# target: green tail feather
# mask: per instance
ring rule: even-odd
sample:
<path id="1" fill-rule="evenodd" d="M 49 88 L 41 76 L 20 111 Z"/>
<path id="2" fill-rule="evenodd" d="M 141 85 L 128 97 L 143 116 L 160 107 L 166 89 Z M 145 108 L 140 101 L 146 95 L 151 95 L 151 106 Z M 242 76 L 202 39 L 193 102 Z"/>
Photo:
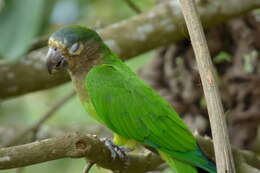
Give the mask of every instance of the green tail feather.
<path id="1" fill-rule="evenodd" d="M 174 172 L 175 173 L 197 173 L 197 171 L 196 167 L 193 166 L 189 164 L 182 162 L 171 157 L 165 153 L 161 152 L 160 153 L 161 157 L 166 161 Z"/>
<path id="2" fill-rule="evenodd" d="M 216 167 L 215 163 L 212 162 L 208 160 L 204 154 L 199 150 L 201 149 L 197 149 L 196 151 L 188 153 L 180 153 L 176 152 L 172 155 L 170 155 L 164 152 L 160 151 L 160 153 L 161 157 L 165 160 L 174 171 L 176 173 L 197 173 L 197 171 L 196 167 L 199 167 L 209 172 L 210 173 L 217 173 Z M 177 160 L 175 158 L 181 158 Z M 183 162 L 179 160 L 184 160 L 184 162 Z"/>
<path id="3" fill-rule="evenodd" d="M 204 160 L 204 162 L 200 162 L 196 164 L 197 166 L 211 173 L 217 173 L 216 164 L 208 159 L 203 153 L 200 149 L 198 149 L 194 152 L 197 153 L 197 157 L 199 157 Z"/>

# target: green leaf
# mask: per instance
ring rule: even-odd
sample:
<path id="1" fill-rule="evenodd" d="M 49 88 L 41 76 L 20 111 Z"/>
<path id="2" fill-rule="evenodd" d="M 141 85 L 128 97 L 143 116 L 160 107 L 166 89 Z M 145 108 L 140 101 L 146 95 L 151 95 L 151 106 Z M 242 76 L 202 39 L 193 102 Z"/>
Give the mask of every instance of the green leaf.
<path id="1" fill-rule="evenodd" d="M 253 73 L 254 69 L 255 69 L 255 65 L 257 60 L 258 55 L 258 51 L 254 50 L 249 53 L 244 55 L 243 60 L 244 58 L 244 71 L 247 73 Z"/>
<path id="2" fill-rule="evenodd" d="M 218 54 L 218 55 L 214 57 L 213 62 L 218 64 L 226 62 L 230 62 L 232 57 L 229 53 L 222 51 Z"/>
<path id="3" fill-rule="evenodd" d="M 32 39 L 40 32 L 42 25 L 44 21 L 44 8 L 47 1 L 43 0 L 6 0 L 3 9 L 1 9 L 0 14 L 0 55 L 3 57 L 10 59 L 14 59 L 24 54 L 29 47 Z"/>

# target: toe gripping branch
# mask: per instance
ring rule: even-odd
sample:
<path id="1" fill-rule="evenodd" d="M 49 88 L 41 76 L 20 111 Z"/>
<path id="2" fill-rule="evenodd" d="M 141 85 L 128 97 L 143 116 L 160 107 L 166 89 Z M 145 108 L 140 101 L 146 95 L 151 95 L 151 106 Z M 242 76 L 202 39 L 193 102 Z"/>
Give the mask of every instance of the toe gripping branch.
<path id="1" fill-rule="evenodd" d="M 124 162 L 123 168 L 127 168 L 128 166 L 127 157 L 126 152 L 128 152 L 130 151 L 122 147 L 120 147 L 114 144 L 110 139 L 106 138 L 101 138 L 100 141 L 104 142 L 105 146 L 107 147 L 111 154 L 112 161 L 114 161 L 118 159 Z M 88 164 L 87 164 L 84 169 L 83 173 L 89 173 L 90 169 L 97 163 L 93 162 Z"/>
<path id="2" fill-rule="evenodd" d="M 121 160 L 126 160 L 127 158 L 126 152 L 128 152 L 128 150 L 122 147 L 120 147 L 114 144 L 110 139 L 106 138 L 101 138 L 101 141 L 104 142 L 104 143 L 108 148 L 111 154 L 111 158 L 114 160 L 116 160 L 118 158 Z"/>

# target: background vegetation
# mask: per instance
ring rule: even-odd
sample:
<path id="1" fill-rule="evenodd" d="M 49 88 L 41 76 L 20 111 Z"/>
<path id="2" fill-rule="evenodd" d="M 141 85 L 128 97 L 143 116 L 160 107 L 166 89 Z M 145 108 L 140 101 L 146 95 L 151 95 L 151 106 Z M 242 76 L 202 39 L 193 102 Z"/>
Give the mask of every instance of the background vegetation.
<path id="1" fill-rule="evenodd" d="M 209 45 L 215 66 L 228 123 L 232 145 L 244 149 L 248 149 L 259 155 L 260 151 L 260 88 L 260 57 L 259 53 L 260 45 L 260 17 L 259 13 L 260 3 L 247 13 L 241 12 L 232 16 L 232 20 L 227 20 L 223 14 L 226 22 L 206 30 Z M 63 26 L 71 24 L 78 24 L 92 28 L 99 29 L 132 17 L 138 14 L 123 0 L 22 0 L 0 0 L 0 65 L 7 62 L 14 63 L 23 60 L 23 56 L 30 52 L 35 40 L 44 39 L 52 32 Z M 176 23 L 181 26 L 177 36 L 173 36 L 178 41 L 155 50 L 150 51 L 126 61 L 130 67 L 134 70 L 172 104 L 188 124 L 192 130 L 197 130 L 202 135 L 211 136 L 205 103 L 192 49 L 189 40 L 178 39 L 187 35 L 183 23 Z M 22 130 L 38 121 L 54 104 L 74 89 L 70 82 L 54 88 L 39 91 L 6 99 L 4 96 L 0 103 L 0 146 L 8 143 L 9 136 L 14 136 Z M 40 131 L 37 135 L 41 140 L 43 134 L 54 133 L 58 135 L 71 131 L 84 131 L 86 127 L 99 128 L 99 136 L 111 136 L 106 128 L 100 128 L 94 120 L 87 116 L 80 104 L 78 98 L 74 96 L 70 99 L 41 126 Z M 25 173 L 44 172 L 82 172 L 83 168 L 86 163 L 85 159 L 62 159 L 31 166 L 19 170 Z M 156 1 L 152 0 L 132 0 L 143 12 L 147 12 L 159 3 L 167 2 L 167 0 Z M 17 78 L 11 73 L 5 73 L 0 67 L 0 76 L 7 80 Z M 3 90 L 12 92 L 15 88 L 0 85 L 0 92 Z M 90 172 L 110 172 L 102 168 L 94 167 Z M 210 22 L 210 26 L 225 20 L 219 18 Z M 0 171 L 6 173 L 17 171 L 17 169 Z M 167 40 L 168 38 L 161 37 L 161 40 Z M 125 35 L 130 34 L 126 31 Z M 243 16 L 233 18 L 239 15 Z M 207 9 L 210 11 L 215 9 Z"/>
<path id="2" fill-rule="evenodd" d="M 72 0 L 25 0 L 21 1 L 17 0 L 1 0 L 0 11 L 0 57 L 4 57 L 1 59 L 14 61 L 26 53 L 30 46 L 32 40 L 51 33 L 65 25 L 73 24 L 77 24 L 93 28 L 100 28 L 105 26 L 128 18 L 136 14 L 123 0 L 113 1 L 115 0 Z M 41 91 L 6 100 L 0 102 L 0 125 L 3 127 L 25 127 L 30 125 L 37 121 L 54 103 L 73 89 L 72 83 L 68 83 L 53 89 Z M 96 124 L 96 121 L 87 116 L 80 103 L 78 97 L 73 97 L 55 113 L 55 115 L 46 122 L 44 127 L 56 127 L 63 128 L 77 126 L 82 127 Z M 66 173 L 77 172 L 82 172 L 86 163 L 84 159 L 70 160 L 72 159 L 63 159 L 55 161 L 27 167 L 23 172 L 28 173 L 62 172 Z M 149 58 L 152 58 L 152 52 L 137 57 L 137 59 L 129 60 L 129 64 L 134 70 L 138 70 Z M 154 0 L 135 0 L 134 2 L 143 10 L 147 10 L 155 5 Z M 90 172 L 109 172 L 104 169 L 94 167 Z M 15 170 L 4 171 L 0 171 L 5 173 L 14 172 Z"/>

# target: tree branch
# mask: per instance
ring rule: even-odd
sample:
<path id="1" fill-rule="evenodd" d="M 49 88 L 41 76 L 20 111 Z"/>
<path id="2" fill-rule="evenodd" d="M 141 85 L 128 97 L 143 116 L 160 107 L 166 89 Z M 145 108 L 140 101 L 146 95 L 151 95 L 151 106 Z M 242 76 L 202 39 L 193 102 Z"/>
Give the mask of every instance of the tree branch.
<path id="1" fill-rule="evenodd" d="M 239 150 L 238 148 L 232 147 L 232 153 L 233 153 L 236 165 L 236 169 L 238 173 L 247 173 L 252 172 L 252 168 L 255 172 L 256 173 L 260 173 L 260 156 L 250 151 L 244 150 Z M 196 136 L 197 141 L 200 147 L 207 157 L 213 159 L 211 160 L 215 160 L 214 155 L 214 149 L 213 144 L 211 139 L 207 137 Z"/>
<path id="2" fill-rule="evenodd" d="M 141 173 L 156 169 L 163 161 L 156 155 L 151 153 L 147 154 L 129 154 L 127 160 L 123 160 L 118 157 L 114 160 L 112 158 L 109 150 L 104 143 L 99 140 L 96 135 L 85 135 L 73 133 L 65 136 L 53 138 L 31 143 L 13 147 L 5 148 L 0 149 L 0 169 L 8 169 L 31 165 L 57 159 L 64 158 L 81 158 L 86 157 L 89 162 L 94 162 L 100 166 L 104 168 L 116 171 L 123 171 L 126 173 L 133 173 L 131 172 Z"/>
<path id="3" fill-rule="evenodd" d="M 163 45 L 178 41 L 186 37 L 186 32 L 184 28 L 184 22 L 179 5 L 175 1 L 171 1 L 168 3 L 161 4 L 148 12 L 139 15 L 118 23 L 109 26 L 98 31 L 109 47 L 123 59 L 127 59 Z M 15 63 L 3 61 L 0 62 L 0 84 L 1 88 L 0 93 L 0 98 L 4 99 L 24 94 L 35 91 L 53 87 L 70 80 L 66 72 L 49 76 L 46 71 L 45 64 L 46 48 L 44 48 L 30 53 L 16 62 Z M 249 11 L 260 7 L 260 2 L 255 0 L 230 0 L 228 1 L 208 1 L 205 3 L 199 3 L 198 8 L 202 19 L 203 27 L 208 28 L 226 21 L 231 18 L 241 15 Z M 40 40 L 40 44 L 33 44 L 37 48 L 46 45 L 47 41 L 46 39 Z"/>
<path id="4" fill-rule="evenodd" d="M 158 155 L 150 153 L 144 154 L 128 154 L 127 160 L 120 160 L 118 156 L 114 161 L 111 157 L 110 152 L 104 143 L 99 140 L 96 135 L 85 135 L 76 133 L 72 133 L 64 136 L 51 138 L 44 140 L 13 147 L 3 148 L 0 149 L 0 169 L 8 169 L 26 166 L 62 158 L 82 158 L 86 157 L 90 163 L 94 162 L 101 167 L 112 170 L 118 170 L 126 173 L 130 173 L 134 172 L 139 173 L 160 169 L 160 166 L 163 162 Z M 255 170 L 260 169 L 260 157 L 253 153 L 248 151 L 244 151 L 233 148 L 234 155 L 238 163 L 239 173 L 249 173 L 245 171 L 254 169 Z M 208 138 L 197 136 L 197 140 L 201 148 L 204 152 L 210 158 L 214 159 L 214 153 L 212 141 Z"/>
<path id="5" fill-rule="evenodd" d="M 216 76 L 214 74 L 214 67 L 211 58 L 209 50 L 197 10 L 194 0 L 180 0 L 184 16 L 187 26 L 195 54 L 196 59 L 203 87 L 204 94 L 206 99 L 210 122 L 216 156 L 216 160 L 218 173 L 236 173 L 233 157 L 231 150 L 231 146 L 229 141 L 227 125 L 226 124 L 224 112 L 216 80 Z"/>

